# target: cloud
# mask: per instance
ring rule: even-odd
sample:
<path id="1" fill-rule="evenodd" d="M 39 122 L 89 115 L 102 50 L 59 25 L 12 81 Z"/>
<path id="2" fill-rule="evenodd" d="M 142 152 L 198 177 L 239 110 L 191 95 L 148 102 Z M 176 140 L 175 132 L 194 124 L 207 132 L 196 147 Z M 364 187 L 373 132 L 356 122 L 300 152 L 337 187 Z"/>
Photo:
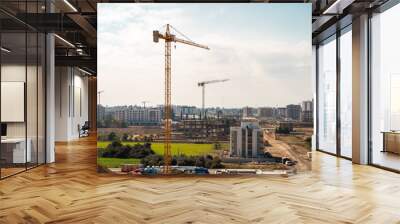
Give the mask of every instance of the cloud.
<path id="1" fill-rule="evenodd" d="M 304 38 L 289 42 L 272 35 L 265 35 L 266 31 L 262 29 L 249 27 L 236 30 L 219 26 L 214 17 L 228 12 L 217 9 L 199 18 L 194 11 L 178 5 L 169 5 L 165 6 L 141 4 L 100 4 L 98 20 L 99 31 L 98 38 L 98 66 L 99 88 L 106 90 L 101 100 L 109 105 L 122 104 L 134 104 L 146 100 L 150 101 L 154 104 L 163 104 L 164 78 L 164 42 L 152 43 L 152 31 L 167 23 L 172 24 L 182 30 L 197 42 L 206 44 L 212 49 L 209 51 L 180 44 L 173 44 L 172 56 L 173 104 L 193 104 L 199 106 L 201 102 L 201 92 L 196 83 L 203 80 L 229 78 L 229 82 L 207 86 L 207 106 L 243 106 L 284 105 L 290 103 L 296 103 L 312 97 L 311 80 L 311 41 Z M 208 20 L 204 18 L 213 13 Z M 254 35 L 258 30 L 261 35 Z M 220 18 L 221 24 L 224 18 Z"/>

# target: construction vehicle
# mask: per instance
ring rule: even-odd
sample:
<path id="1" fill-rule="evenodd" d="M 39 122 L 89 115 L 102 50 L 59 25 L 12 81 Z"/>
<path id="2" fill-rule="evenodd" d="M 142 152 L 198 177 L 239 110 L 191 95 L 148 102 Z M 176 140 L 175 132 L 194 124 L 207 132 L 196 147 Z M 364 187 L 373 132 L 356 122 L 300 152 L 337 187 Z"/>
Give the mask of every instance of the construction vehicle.
<path id="1" fill-rule="evenodd" d="M 223 82 L 225 82 L 229 80 L 230 79 L 223 79 L 219 80 L 214 80 L 199 82 L 198 85 L 200 87 L 202 87 L 202 112 L 201 116 L 204 120 L 206 116 L 205 107 L 205 86 L 208 84 Z"/>
<path id="2" fill-rule="evenodd" d="M 165 33 L 161 33 L 157 30 L 153 31 L 153 42 L 158 43 L 160 39 L 164 39 L 165 43 L 165 90 L 164 95 L 165 99 L 164 108 L 164 144 L 164 174 L 170 174 L 170 168 L 172 158 L 171 153 L 171 143 L 172 121 L 172 115 L 171 92 L 171 42 L 180 43 L 209 50 L 209 47 L 204 45 L 198 44 L 192 41 L 176 29 L 169 24 L 166 24 L 166 29 Z M 188 40 L 177 38 L 175 34 L 171 33 L 171 29 L 172 29 Z"/>

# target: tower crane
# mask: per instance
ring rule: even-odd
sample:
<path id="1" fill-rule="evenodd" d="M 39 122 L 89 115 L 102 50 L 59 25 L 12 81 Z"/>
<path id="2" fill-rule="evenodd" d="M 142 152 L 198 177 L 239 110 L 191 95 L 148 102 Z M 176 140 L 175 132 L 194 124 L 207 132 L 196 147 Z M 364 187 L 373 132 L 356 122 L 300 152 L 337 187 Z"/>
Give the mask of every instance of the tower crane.
<path id="1" fill-rule="evenodd" d="M 105 90 L 101 90 L 97 92 L 98 96 L 98 104 L 101 105 L 100 97 L 101 95 L 104 91 Z"/>
<path id="2" fill-rule="evenodd" d="M 198 85 L 200 87 L 202 87 L 202 116 L 204 120 L 205 117 L 205 86 L 208 84 L 223 82 L 225 82 L 229 80 L 230 79 L 221 79 L 219 80 L 214 80 L 199 82 Z"/>
<path id="3" fill-rule="evenodd" d="M 155 29 L 153 32 L 153 42 L 158 43 L 160 39 L 164 39 L 165 43 L 165 78 L 164 107 L 164 136 L 164 167 L 163 171 L 165 175 L 170 173 L 170 167 L 172 158 L 171 153 L 171 131 L 172 119 L 171 90 L 171 42 L 180 43 L 209 50 L 209 47 L 204 45 L 199 44 L 192 41 L 169 24 L 166 24 L 166 28 L 165 33 L 161 33 Z M 170 29 L 172 29 L 186 38 L 187 40 L 176 37 L 176 35 L 172 34 Z"/>
<path id="4" fill-rule="evenodd" d="M 146 103 L 149 103 L 151 101 L 142 101 L 143 107 L 144 108 L 146 108 Z"/>

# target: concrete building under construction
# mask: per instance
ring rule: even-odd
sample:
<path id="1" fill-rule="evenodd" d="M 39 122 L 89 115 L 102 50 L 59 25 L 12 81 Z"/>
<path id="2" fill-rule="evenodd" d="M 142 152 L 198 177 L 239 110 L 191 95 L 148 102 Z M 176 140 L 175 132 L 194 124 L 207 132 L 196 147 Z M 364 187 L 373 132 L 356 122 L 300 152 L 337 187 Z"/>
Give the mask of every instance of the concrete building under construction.
<path id="1" fill-rule="evenodd" d="M 263 138 L 263 130 L 260 128 L 258 120 L 254 119 L 247 118 L 247 119 L 242 120 L 241 125 L 237 127 L 230 127 L 230 156 L 234 157 L 251 158 L 255 158 L 263 154 L 264 147 Z"/>
<path id="2" fill-rule="evenodd" d="M 217 141 L 228 141 L 229 139 L 230 127 L 236 125 L 237 121 L 233 119 L 225 119 L 227 118 L 215 119 L 209 118 L 207 119 L 185 119 L 180 122 L 176 127 L 176 131 L 182 133 L 184 137 L 189 138 L 194 140 Z"/>

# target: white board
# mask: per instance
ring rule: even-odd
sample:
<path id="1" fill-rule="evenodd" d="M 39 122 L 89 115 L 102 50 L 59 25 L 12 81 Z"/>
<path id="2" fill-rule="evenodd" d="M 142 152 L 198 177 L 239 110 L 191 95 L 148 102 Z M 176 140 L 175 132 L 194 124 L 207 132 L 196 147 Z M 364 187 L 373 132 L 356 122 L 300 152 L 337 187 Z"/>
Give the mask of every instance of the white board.
<path id="1" fill-rule="evenodd" d="M 24 82 L 1 82 L 1 122 L 24 122 L 24 101 L 25 91 Z"/>

